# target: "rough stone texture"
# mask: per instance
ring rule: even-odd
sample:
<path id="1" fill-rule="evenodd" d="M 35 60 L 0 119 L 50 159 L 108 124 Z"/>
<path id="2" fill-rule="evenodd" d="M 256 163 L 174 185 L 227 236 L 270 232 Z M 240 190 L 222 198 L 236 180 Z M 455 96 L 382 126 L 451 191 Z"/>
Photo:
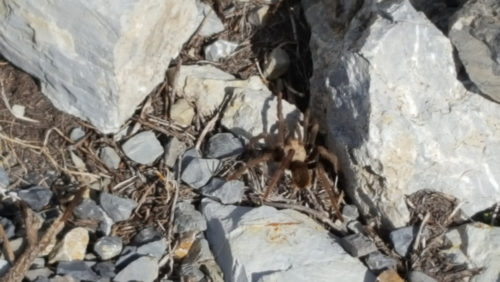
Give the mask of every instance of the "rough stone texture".
<path id="1" fill-rule="evenodd" d="M 218 159 L 208 159 L 194 158 L 185 167 L 182 172 L 181 179 L 192 188 L 198 189 L 205 185 L 212 177 L 217 170 L 220 162 Z"/>
<path id="2" fill-rule="evenodd" d="M 277 97 L 267 90 L 260 91 L 249 89 L 235 89 L 231 100 L 228 104 L 224 112 L 223 118 L 221 120 L 221 124 L 235 134 L 235 135 L 249 139 L 250 138 L 264 132 L 266 133 L 277 134 L 278 127 L 277 120 Z M 298 125 L 301 115 L 300 111 L 287 102 L 283 100 L 283 115 L 288 126 L 289 132 Z"/>
<path id="3" fill-rule="evenodd" d="M 95 281 L 99 278 L 95 272 L 83 261 L 70 261 L 68 262 L 59 262 L 57 268 L 56 273 L 60 275 L 68 275 L 76 279 L 81 280 L 91 281 Z"/>
<path id="4" fill-rule="evenodd" d="M 446 238 L 451 241 L 452 245 L 450 255 L 453 261 L 458 264 L 467 263 L 472 267 L 484 267 L 483 271 L 474 277 L 473 281 L 478 282 L 497 281 L 500 276 L 500 227 L 494 227 L 480 223 L 472 223 L 462 225 L 446 233 Z"/>
<path id="5" fill-rule="evenodd" d="M 359 257 L 364 256 L 368 254 L 377 250 L 375 243 L 369 238 L 362 234 L 358 233 L 356 234 L 349 235 L 342 238 L 341 243 L 345 250 L 350 254 L 355 257 Z"/>
<path id="6" fill-rule="evenodd" d="M 226 181 L 220 178 L 213 178 L 208 184 L 201 189 L 201 194 L 205 196 L 219 201 L 223 204 L 233 204 L 241 201 L 243 197 L 245 188 L 245 184 L 241 181 L 238 180 Z"/>
<path id="7" fill-rule="evenodd" d="M 186 99 L 179 99 L 171 106 L 170 111 L 170 116 L 171 120 L 175 122 L 177 124 L 183 127 L 187 127 L 190 126 L 195 115 L 195 111 L 191 105 L 190 105 Z"/>
<path id="8" fill-rule="evenodd" d="M 203 2 L 196 2 L 199 6 L 199 10 L 201 11 L 200 16 L 202 20 L 200 21 L 202 24 L 199 29 L 198 32 L 199 35 L 205 37 L 209 37 L 217 33 L 224 31 L 224 26 L 222 22 L 218 17 L 216 13 L 211 6 Z"/>
<path id="9" fill-rule="evenodd" d="M 437 282 L 437 280 L 433 278 L 422 272 L 418 271 L 411 271 L 408 275 L 408 281 L 411 282 Z"/>
<path id="10" fill-rule="evenodd" d="M 163 148 L 161 144 L 156 137 L 153 131 L 145 131 L 135 135 L 126 141 L 122 146 L 123 151 L 127 157 L 136 162 L 141 164 L 148 165 L 152 164 L 156 159 L 164 153 Z"/>
<path id="11" fill-rule="evenodd" d="M 10 182 L 9 176 L 8 175 L 6 171 L 1 167 L 0 168 L 0 191 L 1 191 L 5 190 L 8 186 Z"/>
<path id="12" fill-rule="evenodd" d="M 118 169 L 121 159 L 114 149 L 111 147 L 105 147 L 101 148 L 99 153 L 99 157 L 108 168 L 114 169 Z"/>
<path id="13" fill-rule="evenodd" d="M 115 271 L 115 267 L 113 263 L 110 261 L 104 261 L 106 262 L 101 262 L 94 265 L 92 268 L 100 277 L 105 278 L 111 278 L 115 276 L 116 275 Z"/>
<path id="14" fill-rule="evenodd" d="M 99 256 L 101 260 L 107 260 L 119 255 L 122 249 L 123 245 L 122 241 L 120 237 L 114 236 L 105 236 L 100 238 L 99 238 L 94 245 L 94 252 Z"/>
<path id="15" fill-rule="evenodd" d="M 242 142 L 235 136 L 231 133 L 218 133 L 211 137 L 208 141 L 206 152 L 206 158 L 226 158 L 236 156 L 244 152 L 244 148 Z"/>
<path id="16" fill-rule="evenodd" d="M 177 55 L 182 45 L 198 27 L 202 19 L 195 0 L 182 1 L 142 0 L 112 0 L 105 3 L 90 1 L 45 1 L 41 3 L 24 0 L 16 0 L 1 3 L 0 8 L 0 53 L 11 62 L 40 79 L 42 90 L 58 108 L 88 120 L 104 133 L 116 132 L 124 121 L 132 115 L 136 107 L 152 89 L 164 79 L 164 73 L 172 58 Z"/>
<path id="17" fill-rule="evenodd" d="M 163 237 L 162 236 L 160 232 L 153 227 L 148 227 L 143 229 L 134 236 L 132 242 L 135 244 L 139 245 L 154 241 L 159 239 Z"/>
<path id="18" fill-rule="evenodd" d="M 500 103 L 500 2 L 497 0 L 472 0 L 467 2 L 463 6 L 453 17 L 450 22 L 450 26 L 449 37 L 458 52 L 458 56 L 462 62 L 469 77 L 481 92 Z"/>
<path id="19" fill-rule="evenodd" d="M 276 79 L 282 75 L 287 71 L 290 64 L 290 59 L 286 51 L 278 47 L 273 50 L 268 56 L 265 63 L 263 74 L 266 78 L 271 80 Z"/>
<path id="20" fill-rule="evenodd" d="M 112 218 L 114 222 L 117 222 L 127 220 L 130 216 L 133 210 L 138 205 L 135 201 L 131 199 L 119 197 L 105 192 L 100 194 L 99 203 L 106 213 Z"/>
<path id="21" fill-rule="evenodd" d="M 185 201 L 177 203 L 175 211 L 175 224 L 174 229 L 176 233 L 183 233 L 193 231 L 198 232 L 206 230 L 207 226 L 205 221 L 201 213 L 197 210 L 196 210 L 194 206 L 188 202 Z"/>
<path id="22" fill-rule="evenodd" d="M 38 281 L 37 278 L 43 277 L 49 279 L 46 277 L 50 277 L 53 273 L 53 271 L 48 268 L 39 268 L 37 269 L 31 269 L 27 271 L 24 278 L 29 280 L 30 281 Z"/>
<path id="23" fill-rule="evenodd" d="M 112 226 L 114 222 L 105 212 L 94 200 L 90 199 L 85 199 L 74 209 L 74 214 L 78 219 L 91 220 L 95 220 L 99 222 L 99 226 L 98 229 L 106 235 L 110 234 Z"/>
<path id="24" fill-rule="evenodd" d="M 410 226 L 406 227 L 391 231 L 390 236 L 391 241 L 395 251 L 404 258 L 406 256 L 413 241 L 417 234 L 418 230 L 418 226 Z"/>
<path id="25" fill-rule="evenodd" d="M 137 248 L 136 253 L 142 255 L 148 255 L 157 258 L 159 261 L 165 253 L 167 247 L 167 243 L 165 238 L 161 238 L 161 239 L 143 244 Z"/>
<path id="26" fill-rule="evenodd" d="M 12 221 L 7 218 L 3 217 L 0 217 L 0 224 L 2 225 L 5 234 L 8 239 L 12 238 L 15 234 L 16 229 L 14 223 L 13 225 Z M 0 242 L 2 242 L 2 240 L 0 237 Z"/>
<path id="27" fill-rule="evenodd" d="M 49 256 L 49 263 L 53 263 L 57 261 L 66 261 L 83 260 L 86 252 L 87 245 L 89 241 L 89 236 L 88 232 L 85 228 L 79 227 L 74 228 L 64 235 L 64 237 L 56 246 Z"/>
<path id="28" fill-rule="evenodd" d="M 7 272 L 10 267 L 9 264 L 9 262 L 3 259 L 0 259 L 0 276 L 1 276 Z"/>
<path id="29" fill-rule="evenodd" d="M 82 138 L 85 136 L 86 132 L 80 127 L 73 127 L 70 132 L 70 136 L 69 136 L 72 141 L 77 142 Z"/>
<path id="30" fill-rule="evenodd" d="M 175 166 L 176 163 L 179 156 L 187 149 L 185 143 L 180 141 L 176 137 L 172 137 L 169 141 L 165 147 L 165 154 L 164 159 L 165 165 L 171 168 Z"/>
<path id="31" fill-rule="evenodd" d="M 202 211 L 208 223 L 207 239 L 215 252 L 215 256 L 224 273 L 225 281 L 333 281 L 370 281 L 374 278 L 369 270 L 358 260 L 348 255 L 337 242 L 336 238 L 318 224 L 306 216 L 293 210 L 285 210 L 279 211 L 271 207 L 264 206 L 257 208 L 230 206 L 225 206 L 211 200 L 202 199 Z"/>
<path id="32" fill-rule="evenodd" d="M 39 186 L 34 186 L 27 189 L 21 190 L 18 191 L 18 195 L 29 207 L 35 211 L 39 211 L 43 209 L 43 207 L 47 205 L 52 197 L 53 194 L 52 191 L 47 188 Z"/>
<path id="33" fill-rule="evenodd" d="M 232 75 L 210 65 L 184 65 L 179 68 L 174 68 L 168 71 L 168 77 L 172 84 L 174 92 L 179 96 L 184 98 L 195 105 L 199 114 L 206 116 L 212 115 L 215 110 L 218 110 L 227 94 L 228 95 L 236 88 L 248 88 L 258 90 L 263 89 L 267 89 L 259 77 L 253 76 L 246 80 L 238 80 Z"/>
<path id="34" fill-rule="evenodd" d="M 377 252 L 370 253 L 367 257 L 365 261 L 369 269 L 373 271 L 380 271 L 385 269 L 390 268 L 396 269 L 398 261 L 395 259 L 391 257 L 385 255 L 380 252 L 376 251 Z"/>
<path id="35" fill-rule="evenodd" d="M 314 72 L 311 82 L 313 114 L 326 113 L 318 116 L 322 124 L 326 124 L 331 149 L 339 156 L 343 173 L 350 185 L 346 190 L 357 204 L 363 214 L 379 215 L 388 226 L 400 227 L 405 225 L 410 217 L 403 197 L 421 189 L 431 189 L 455 196 L 460 201 L 465 203 L 462 208 L 468 216 L 485 209 L 500 200 L 500 174 L 494 172 L 500 171 L 500 106 L 474 93 L 468 92 L 456 78 L 453 50 L 449 41 L 423 14 L 416 12 L 407 0 L 382 2 L 366 1 L 359 11 L 347 11 L 354 15 L 343 37 L 331 28 L 333 2 L 302 0 L 306 7 L 306 16 L 312 29 L 310 46 L 313 54 Z M 359 26 L 368 25 L 362 28 L 363 32 L 359 34 Z"/>
<path id="36" fill-rule="evenodd" d="M 218 61 L 223 58 L 228 56 L 235 51 L 238 46 L 238 43 L 225 40 L 221 39 L 219 39 L 214 42 L 208 45 L 204 48 L 205 58 L 208 60 L 217 62 Z"/>
<path id="37" fill-rule="evenodd" d="M 151 282 L 157 278 L 158 274 L 158 263 L 156 258 L 144 256 L 135 260 L 129 264 L 123 269 L 115 276 L 113 281 L 120 282 L 136 281 Z"/>

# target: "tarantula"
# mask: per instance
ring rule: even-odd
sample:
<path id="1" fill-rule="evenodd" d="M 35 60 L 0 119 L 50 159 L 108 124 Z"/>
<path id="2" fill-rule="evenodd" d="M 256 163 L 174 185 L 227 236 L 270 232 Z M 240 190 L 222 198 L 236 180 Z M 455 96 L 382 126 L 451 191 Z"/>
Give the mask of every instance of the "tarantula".
<path id="1" fill-rule="evenodd" d="M 303 128 L 303 134 L 298 133 L 299 137 L 296 137 L 292 129 L 289 133 L 283 118 L 282 107 L 282 92 L 279 90 L 277 100 L 278 136 L 273 136 L 268 133 L 262 133 L 250 139 L 247 148 L 255 153 L 255 156 L 248 159 L 245 165 L 238 169 L 226 179 L 231 180 L 239 179 L 244 174 L 246 170 L 254 167 L 263 162 L 274 161 L 280 165 L 268 182 L 262 199 L 266 201 L 273 189 L 277 184 L 286 170 L 291 171 L 292 183 L 295 188 L 302 189 L 311 187 L 314 175 L 320 185 L 327 193 L 330 199 L 334 211 L 339 219 L 343 221 L 336 198 L 338 198 L 334 193 L 322 161 L 327 161 L 333 168 L 337 176 L 339 165 L 337 156 L 324 147 L 315 144 L 318 133 L 319 127 L 318 123 L 310 123 L 308 110 L 304 115 Z M 255 147 L 262 138 L 267 146 L 259 150 Z"/>

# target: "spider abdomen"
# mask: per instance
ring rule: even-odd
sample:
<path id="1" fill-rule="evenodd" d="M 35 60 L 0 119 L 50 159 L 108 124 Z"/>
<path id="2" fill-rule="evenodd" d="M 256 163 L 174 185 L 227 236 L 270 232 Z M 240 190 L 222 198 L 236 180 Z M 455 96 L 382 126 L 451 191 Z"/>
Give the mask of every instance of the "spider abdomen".
<path id="1" fill-rule="evenodd" d="M 309 188 L 311 184 L 311 176 L 308 167 L 306 163 L 301 161 L 292 161 L 289 168 L 292 173 L 292 181 L 294 186 L 301 189 L 304 188 Z"/>

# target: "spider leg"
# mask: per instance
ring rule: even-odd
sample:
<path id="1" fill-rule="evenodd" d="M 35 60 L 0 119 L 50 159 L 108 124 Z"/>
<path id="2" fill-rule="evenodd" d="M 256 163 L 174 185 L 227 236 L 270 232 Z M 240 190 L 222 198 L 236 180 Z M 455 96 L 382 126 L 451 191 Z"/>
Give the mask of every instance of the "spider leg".
<path id="1" fill-rule="evenodd" d="M 295 152 L 293 149 L 291 149 L 286 156 L 282 161 L 278 169 L 274 174 L 266 188 L 263 198 L 263 200 L 266 200 L 273 189 L 283 174 L 285 170 L 285 169 L 289 167 L 292 159 Z"/>
<path id="2" fill-rule="evenodd" d="M 344 222 L 344 220 L 339 208 L 337 196 L 334 194 L 332 185 L 330 183 L 326 175 L 326 171 L 321 163 L 318 163 L 316 170 L 316 174 L 318 178 L 318 180 L 320 184 L 327 193 L 331 202 L 332 206 L 337 217 L 343 222 Z"/>
<path id="3" fill-rule="evenodd" d="M 274 155 L 270 152 L 266 152 L 258 156 L 247 161 L 247 163 L 243 166 L 234 172 L 229 176 L 225 179 L 229 181 L 231 180 L 235 180 L 240 178 L 246 170 L 254 167 L 260 163 L 262 162 L 266 162 L 272 159 Z"/>
<path id="4" fill-rule="evenodd" d="M 329 151 L 324 147 L 322 146 L 318 146 L 317 148 L 319 155 L 325 159 L 333 165 L 335 174 L 339 175 L 338 174 L 339 170 L 339 161 L 337 155 Z"/>

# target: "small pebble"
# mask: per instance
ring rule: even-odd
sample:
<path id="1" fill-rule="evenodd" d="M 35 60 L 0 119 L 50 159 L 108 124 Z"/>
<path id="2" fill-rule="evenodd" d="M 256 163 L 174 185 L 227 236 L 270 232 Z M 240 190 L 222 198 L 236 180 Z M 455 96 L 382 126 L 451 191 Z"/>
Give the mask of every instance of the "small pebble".
<path id="1" fill-rule="evenodd" d="M 174 167 L 176 163 L 179 156 L 186 150 L 186 146 L 183 142 L 179 141 L 176 137 L 172 137 L 169 141 L 165 147 L 165 158 L 164 156 L 165 165 L 169 167 L 170 168 Z"/>
<path id="2" fill-rule="evenodd" d="M 216 62 L 223 58 L 228 56 L 235 51 L 238 46 L 238 44 L 234 42 L 227 41 L 222 39 L 218 39 L 218 40 L 208 45 L 204 48 L 204 53 L 207 60 Z"/>
<path id="3" fill-rule="evenodd" d="M 94 252 L 99 256 L 101 260 L 108 260 L 120 254 L 123 246 L 122 241 L 119 237 L 115 236 L 106 236 L 99 238 L 94 245 Z"/>
<path id="4" fill-rule="evenodd" d="M 287 72 L 290 64 L 290 59 L 286 51 L 278 47 L 273 50 L 268 56 L 264 65 L 264 69 L 263 74 L 267 79 L 272 80 L 276 79 L 282 75 Z"/>
<path id="5" fill-rule="evenodd" d="M 53 275 L 53 271 L 51 269 L 47 268 L 40 268 L 36 269 L 31 269 L 27 271 L 24 278 L 30 281 L 37 281 L 38 278 L 47 278 Z"/>
<path id="6" fill-rule="evenodd" d="M 158 231 L 153 227 L 146 227 L 136 234 L 133 238 L 132 242 L 137 245 L 141 245 L 147 243 L 160 239 L 162 236 L 160 232 Z"/>
<path id="7" fill-rule="evenodd" d="M 248 14 L 247 19 L 252 25 L 257 26 L 262 26 L 264 23 L 266 19 L 266 15 L 267 15 L 269 10 L 269 6 L 265 5 L 262 6 L 254 9 Z"/>
<path id="8" fill-rule="evenodd" d="M 238 180 L 225 181 L 224 179 L 218 178 L 213 178 L 208 184 L 201 189 L 201 194 L 205 196 L 219 201 L 223 204 L 233 204 L 241 201 L 244 194 L 245 186 L 243 182 Z"/>
<path id="9" fill-rule="evenodd" d="M 358 208 L 354 205 L 345 205 L 342 210 L 342 214 L 345 220 L 348 221 L 355 220 L 359 217 L 359 213 Z"/>
<path id="10" fill-rule="evenodd" d="M 363 226 L 359 221 L 353 221 L 355 220 L 348 222 L 347 225 L 348 230 L 354 233 L 363 233 L 365 232 Z"/>
<path id="11" fill-rule="evenodd" d="M 346 236 L 342 238 L 341 243 L 345 250 L 350 254 L 355 257 L 359 257 L 364 256 L 368 254 L 377 250 L 377 248 L 373 241 L 369 238 L 359 233 L 358 234 L 354 234 Z"/>
<path id="12" fill-rule="evenodd" d="M 161 238 L 161 239 L 147 243 L 146 243 L 142 245 L 137 248 L 136 252 L 141 255 L 148 255 L 154 257 L 156 257 L 159 261 L 165 253 L 167 248 L 167 243 L 165 239 L 166 238 Z"/>
<path id="13" fill-rule="evenodd" d="M 99 222 L 99 230 L 107 235 L 110 234 L 113 223 L 113 221 L 105 212 L 94 200 L 90 199 L 85 199 L 74 209 L 74 215 L 79 219 L 94 220 Z"/>
<path id="14" fill-rule="evenodd" d="M 1 276 L 7 272 L 10 267 L 9 263 L 7 263 L 9 262 L 3 259 L 0 259 L 0 276 Z"/>
<path id="15" fill-rule="evenodd" d="M 385 255 L 378 251 L 371 253 L 367 256 L 367 257 L 365 261 L 370 270 L 375 271 L 379 271 L 391 268 L 396 268 L 397 264 L 397 260 L 388 256 Z"/>
<path id="16" fill-rule="evenodd" d="M 104 164 L 109 168 L 116 169 L 118 169 L 121 161 L 121 159 L 114 149 L 111 147 L 107 146 L 100 149 L 99 153 L 99 157 Z"/>
<path id="17" fill-rule="evenodd" d="M 116 275 L 115 271 L 115 267 L 113 263 L 109 261 L 104 261 L 106 262 L 101 262 L 94 265 L 92 268 L 100 277 L 105 278 L 112 278 Z"/>
<path id="18" fill-rule="evenodd" d="M 147 282 L 154 281 L 157 277 L 159 268 L 157 259 L 152 257 L 146 256 L 142 256 L 132 262 L 119 272 L 117 274 L 114 278 L 114 282 L 119 282 L 138 281 Z"/>
<path id="19" fill-rule="evenodd" d="M 9 219 L 4 217 L 0 217 L 0 223 L 2 226 L 8 239 L 12 238 L 15 234 L 15 225 Z M 0 241 L 1 242 L 2 242 L 1 238 Z"/>
<path id="20" fill-rule="evenodd" d="M 39 186 L 34 186 L 27 189 L 21 190 L 18 191 L 18 195 L 32 210 L 37 211 L 41 211 L 50 201 L 53 195 L 52 191 L 46 188 Z"/>
<path id="21" fill-rule="evenodd" d="M 408 276 L 408 281 L 411 282 L 437 282 L 437 280 L 433 278 L 422 272 L 418 271 L 411 271 Z"/>
<path id="22" fill-rule="evenodd" d="M 85 256 L 86 250 L 89 240 L 89 236 L 88 232 L 85 228 L 77 227 L 72 229 L 64 235 L 63 239 L 59 242 L 49 256 L 49 265 L 57 261 L 71 261 L 82 260 Z"/>
<path id="23" fill-rule="evenodd" d="M 203 37 L 209 37 L 217 33 L 224 31 L 224 25 L 210 5 L 208 5 L 202 2 L 199 2 L 201 6 L 199 10 L 201 10 L 204 18 L 202 26 L 199 29 L 198 34 Z"/>
<path id="24" fill-rule="evenodd" d="M 207 240 L 203 238 L 199 238 L 201 239 L 196 239 L 194 243 L 192 245 L 187 256 L 184 261 L 190 262 L 193 263 L 203 262 L 211 260 L 215 260 L 213 254 L 210 249 L 209 244 Z"/>
<path id="25" fill-rule="evenodd" d="M 56 273 L 59 275 L 67 275 L 79 280 L 95 281 L 99 278 L 97 274 L 83 261 L 62 261 L 58 263 Z"/>
<path id="26" fill-rule="evenodd" d="M 244 149 L 243 145 L 240 140 L 231 133 L 218 133 L 211 137 L 208 142 L 206 153 L 206 157 L 214 159 L 226 158 L 236 156 L 243 153 Z"/>
<path id="27" fill-rule="evenodd" d="M 131 199 L 119 197 L 105 192 L 101 192 L 99 199 L 99 204 L 104 210 L 113 220 L 115 222 L 123 221 L 129 219 L 133 211 L 137 207 L 137 203 Z"/>
<path id="28" fill-rule="evenodd" d="M 411 245 L 418 231 L 418 226 L 409 226 L 394 230 L 390 234 L 390 238 L 395 251 L 400 255 L 405 258 Z"/>
<path id="29" fill-rule="evenodd" d="M 186 150 L 182 156 L 181 169 L 183 171 L 191 161 L 197 158 L 201 158 L 201 155 L 199 151 L 195 148 L 191 148 L 191 149 Z"/>
<path id="30" fill-rule="evenodd" d="M 212 177 L 215 173 L 217 169 L 220 162 L 218 159 L 209 159 L 193 158 L 188 164 L 182 172 L 181 179 L 188 185 L 192 188 L 197 189 L 205 185 Z"/>
<path id="31" fill-rule="evenodd" d="M 74 127 L 76 128 L 72 128 L 70 132 L 70 139 L 75 142 L 77 142 L 82 138 L 84 137 L 86 133 L 85 132 L 81 127 Z"/>
<path id="32" fill-rule="evenodd" d="M 122 146 L 123 151 L 127 157 L 136 162 L 145 165 L 149 165 L 153 163 L 156 159 L 164 153 L 163 148 L 161 144 L 156 137 L 153 131 L 145 131 L 135 135 L 126 141 Z"/>
<path id="33" fill-rule="evenodd" d="M 187 202 L 182 201 L 182 202 L 177 203 L 175 210 L 175 223 L 174 229 L 176 233 L 183 233 L 191 231 L 199 232 L 201 231 L 205 231 L 207 227 L 205 219 L 199 211 L 197 211 L 193 205 Z"/>
<path id="34" fill-rule="evenodd" d="M 184 99 L 178 99 L 172 106 L 170 110 L 170 116 L 171 120 L 175 122 L 177 124 L 183 127 L 187 127 L 190 126 L 195 115 L 195 112 L 193 107 Z"/>
<path id="35" fill-rule="evenodd" d="M 7 172 L 1 167 L 0 168 L 0 191 L 4 190 L 5 189 L 9 186 L 10 180 Z"/>

